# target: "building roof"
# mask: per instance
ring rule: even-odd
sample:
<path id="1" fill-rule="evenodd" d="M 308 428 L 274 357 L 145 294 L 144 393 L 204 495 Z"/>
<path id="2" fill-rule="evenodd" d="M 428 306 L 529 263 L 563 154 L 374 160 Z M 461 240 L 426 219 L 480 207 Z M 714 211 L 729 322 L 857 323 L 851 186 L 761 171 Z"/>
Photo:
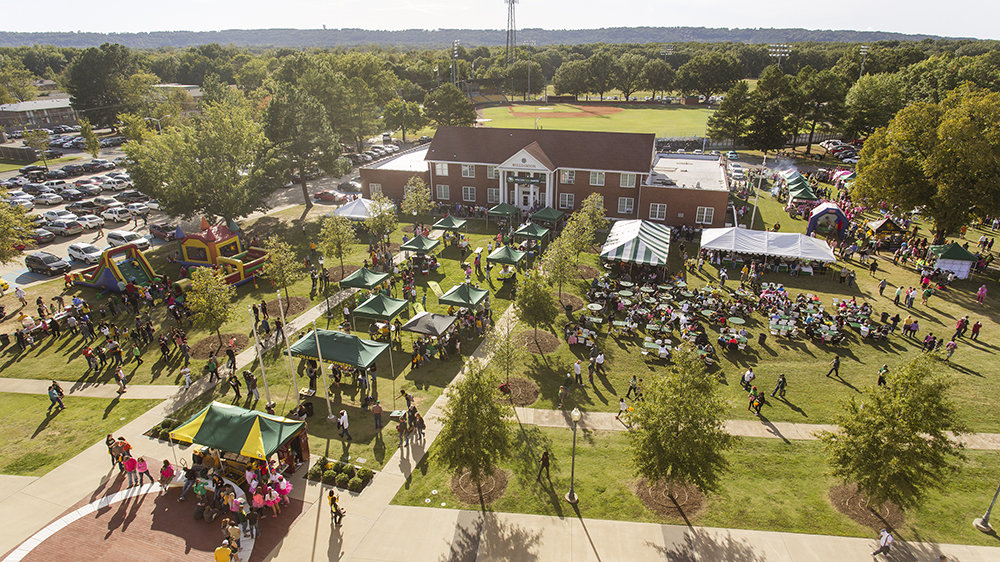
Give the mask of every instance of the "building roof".
<path id="1" fill-rule="evenodd" d="M 644 185 L 655 187 L 691 189 L 710 191 L 728 191 L 724 178 L 725 173 L 723 167 L 719 163 L 718 157 L 706 155 L 670 154 L 658 154 L 652 168 L 652 173 L 648 176 Z"/>
<path id="2" fill-rule="evenodd" d="M 434 162 L 475 163 L 499 165 L 523 149 L 546 167 L 591 170 L 608 170 L 648 174 L 652 164 L 655 140 L 654 134 L 591 132 L 550 130 L 454 127 L 439 127 L 427 152 L 426 160 Z"/>
<path id="3" fill-rule="evenodd" d="M 428 166 L 425 160 L 428 149 L 426 145 L 418 149 L 403 152 L 390 158 L 365 166 L 368 169 L 374 169 L 400 171 L 405 171 L 419 173 L 427 172 Z"/>
<path id="4" fill-rule="evenodd" d="M 0 111 L 11 112 L 18 112 L 37 111 L 53 109 L 66 109 L 70 107 L 70 98 L 57 98 L 55 99 L 42 99 L 15 103 L 0 105 Z"/>

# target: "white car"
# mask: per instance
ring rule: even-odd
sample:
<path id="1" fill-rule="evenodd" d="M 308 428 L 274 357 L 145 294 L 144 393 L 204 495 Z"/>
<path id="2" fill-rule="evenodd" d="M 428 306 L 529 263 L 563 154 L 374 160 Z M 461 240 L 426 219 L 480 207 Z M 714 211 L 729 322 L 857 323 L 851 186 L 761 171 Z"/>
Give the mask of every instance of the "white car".
<path id="1" fill-rule="evenodd" d="M 127 181 L 120 179 L 113 178 L 101 183 L 102 190 L 122 191 L 130 187 L 131 187 L 131 183 Z"/>
<path id="2" fill-rule="evenodd" d="M 852 158 L 847 158 L 841 161 L 844 163 L 847 164 L 857 164 L 858 162 L 858 158 L 854 157 Z"/>
<path id="3" fill-rule="evenodd" d="M 87 229 L 92 230 L 101 226 L 105 224 L 104 219 L 95 215 L 89 214 L 81 216 L 76 219 L 79 223 Z"/>
<path id="4" fill-rule="evenodd" d="M 140 250 L 146 250 L 150 248 L 150 244 L 147 239 L 133 232 L 125 231 L 112 231 L 108 233 L 107 238 L 112 247 L 116 247 L 134 243 Z"/>
<path id="5" fill-rule="evenodd" d="M 9 203 L 12 207 L 17 206 L 22 208 L 26 211 L 32 211 L 34 208 L 34 203 L 32 199 L 16 198 L 9 201 Z"/>
<path id="6" fill-rule="evenodd" d="M 59 195 L 54 193 L 45 193 L 36 197 L 34 201 L 37 203 L 42 204 L 49 206 L 61 203 L 63 202 L 63 198 Z"/>
<path id="7" fill-rule="evenodd" d="M 42 215 L 45 219 L 49 221 L 64 220 L 76 220 L 77 216 L 74 214 L 64 210 L 50 210 L 52 211 L 47 211 Z"/>
<path id="8" fill-rule="evenodd" d="M 103 252 L 98 248 L 92 244 L 80 243 L 69 245 L 68 252 L 68 256 L 72 259 L 85 262 L 88 265 L 97 263 L 101 260 Z"/>
<path id="9" fill-rule="evenodd" d="M 160 209 L 160 205 L 157 199 L 151 199 L 145 203 L 148 209 L 154 210 L 158 210 Z"/>
<path id="10" fill-rule="evenodd" d="M 149 210 L 148 206 L 142 203 L 130 203 L 124 207 L 134 215 L 142 216 L 148 214 Z"/>
<path id="11" fill-rule="evenodd" d="M 124 207 L 114 207 L 106 210 L 101 213 L 101 217 L 110 222 L 127 222 L 133 219 L 132 213 Z"/>

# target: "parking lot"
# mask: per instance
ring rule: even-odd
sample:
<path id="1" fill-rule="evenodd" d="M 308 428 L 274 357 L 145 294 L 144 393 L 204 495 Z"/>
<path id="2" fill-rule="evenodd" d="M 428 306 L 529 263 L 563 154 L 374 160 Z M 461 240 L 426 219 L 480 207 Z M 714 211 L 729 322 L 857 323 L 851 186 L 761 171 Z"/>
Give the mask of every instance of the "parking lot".
<path id="1" fill-rule="evenodd" d="M 39 244 L 34 248 L 24 250 L 25 255 L 37 251 L 48 252 L 66 260 L 74 270 L 85 269 L 90 266 L 81 261 L 73 260 L 68 258 L 70 244 L 90 243 L 101 249 L 109 247 L 106 234 L 114 230 L 133 232 L 149 240 L 153 249 L 168 242 L 150 235 L 150 226 L 165 222 L 180 226 L 183 232 L 198 231 L 201 220 L 182 221 L 176 220 L 157 210 L 150 210 L 145 221 L 114 222 L 105 221 L 104 236 L 100 236 L 97 228 L 87 229 L 80 233 L 68 236 L 56 236 L 53 241 Z M 15 286 L 25 286 L 51 278 L 41 274 L 29 272 L 22 259 L 0 266 L 0 277 L 7 281 L 11 288 Z M 270 199 L 270 212 L 302 204 L 301 189 L 296 185 L 289 188 L 279 188 Z M 339 183 L 346 181 L 355 174 L 356 170 L 342 178 L 321 178 L 308 181 L 309 195 L 326 190 L 337 191 Z M 50 206 L 36 204 L 31 214 L 41 215 L 48 211 L 65 210 L 72 202 L 64 201 Z M 111 161 L 125 154 L 120 148 L 106 148 L 100 152 L 99 158 Z M 72 163 L 85 163 L 91 160 L 90 155 L 75 149 L 62 149 L 66 156 L 80 155 L 80 159 Z M 104 171 L 64 179 L 68 184 L 80 179 L 108 174 Z M 84 197 L 83 201 L 91 201 L 96 198 L 116 195 L 122 192 L 103 191 L 100 196 L 92 195 Z M 0 173 L 0 180 L 7 180 L 20 174 L 16 171 Z M 327 201 L 316 201 L 317 205 L 334 207 L 336 203 Z M 14 141 L 14 146 L 19 146 L 21 141 Z M 251 215 L 255 217 L 266 213 Z M 60 167 L 56 165 L 49 168 Z"/>

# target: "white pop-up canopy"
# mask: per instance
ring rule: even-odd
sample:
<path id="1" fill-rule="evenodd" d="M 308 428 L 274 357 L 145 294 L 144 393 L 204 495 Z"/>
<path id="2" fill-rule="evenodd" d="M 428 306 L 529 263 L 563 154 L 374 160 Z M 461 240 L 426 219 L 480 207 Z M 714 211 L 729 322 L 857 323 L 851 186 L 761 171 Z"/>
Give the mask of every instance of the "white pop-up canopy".
<path id="1" fill-rule="evenodd" d="M 734 228 L 717 228 L 705 229 L 702 234 L 701 248 L 728 251 L 745 254 L 757 254 L 816 261 L 829 262 L 837 261 L 833 252 L 825 242 L 802 234 L 759 231 L 733 227 Z"/>

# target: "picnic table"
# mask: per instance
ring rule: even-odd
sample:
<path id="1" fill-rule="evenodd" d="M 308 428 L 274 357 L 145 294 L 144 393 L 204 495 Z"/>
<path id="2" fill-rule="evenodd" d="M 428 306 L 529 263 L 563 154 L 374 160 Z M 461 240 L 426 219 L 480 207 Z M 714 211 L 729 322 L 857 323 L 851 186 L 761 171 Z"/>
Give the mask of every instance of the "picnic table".
<path id="1" fill-rule="evenodd" d="M 715 312 L 712 310 L 707 309 L 705 310 L 701 310 L 700 313 L 707 318 L 712 316 Z"/>
<path id="2" fill-rule="evenodd" d="M 587 305 L 587 309 L 593 311 L 600 311 L 603 307 L 602 305 L 594 303 Z"/>
<path id="3" fill-rule="evenodd" d="M 694 293 L 687 291 L 683 291 L 679 293 L 684 297 L 688 298 L 692 298 L 694 297 Z"/>
<path id="4" fill-rule="evenodd" d="M 618 290 L 618 295 L 622 297 L 627 298 L 634 296 L 634 292 L 633 292 L 629 290 L 620 290 L 619 292 Z"/>
<path id="5" fill-rule="evenodd" d="M 603 319 L 599 317 L 589 316 L 585 316 L 584 319 L 599 325 L 603 323 Z"/>
<path id="6" fill-rule="evenodd" d="M 671 289 L 671 285 L 667 284 L 662 284 L 664 285 L 658 285 L 657 288 L 662 291 L 668 291 Z"/>
<path id="7" fill-rule="evenodd" d="M 647 297 L 643 299 L 644 303 L 652 305 L 657 303 L 657 300 L 653 298 Z"/>
<path id="8" fill-rule="evenodd" d="M 731 324 L 740 325 L 744 325 L 746 321 L 742 318 L 733 316 L 728 318 L 728 322 Z"/>
<path id="9" fill-rule="evenodd" d="M 682 288 L 687 287 L 687 286 L 686 282 L 682 281 L 679 281 L 675 283 L 676 286 Z"/>
<path id="10" fill-rule="evenodd" d="M 641 288 L 640 287 L 640 292 L 647 293 L 654 293 L 655 291 L 656 290 L 651 287 L 645 286 Z"/>
<path id="11" fill-rule="evenodd" d="M 634 283 L 627 281 L 620 281 L 619 284 L 623 287 L 629 288 L 634 286 Z"/>

